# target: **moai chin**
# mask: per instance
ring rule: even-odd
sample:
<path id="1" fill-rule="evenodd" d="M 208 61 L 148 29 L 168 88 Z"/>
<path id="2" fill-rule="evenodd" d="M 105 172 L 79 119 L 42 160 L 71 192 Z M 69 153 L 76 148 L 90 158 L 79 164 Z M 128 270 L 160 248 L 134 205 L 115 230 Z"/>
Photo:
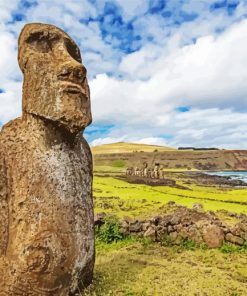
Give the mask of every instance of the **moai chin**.
<path id="1" fill-rule="evenodd" d="M 28 24 L 23 29 L 19 38 L 19 46 L 18 59 L 20 67 L 24 75 L 23 92 L 23 116 L 10 122 L 3 127 L 0 134 L 0 292 L 0 296 L 40 296 L 61 296 L 74 295 L 76 291 L 80 291 L 91 281 L 94 263 L 94 242 L 93 219 L 92 186 L 92 161 L 90 149 L 83 137 L 82 132 L 91 122 L 90 97 L 85 68 L 81 62 L 80 50 L 72 39 L 64 32 L 55 26 L 43 24 Z"/>

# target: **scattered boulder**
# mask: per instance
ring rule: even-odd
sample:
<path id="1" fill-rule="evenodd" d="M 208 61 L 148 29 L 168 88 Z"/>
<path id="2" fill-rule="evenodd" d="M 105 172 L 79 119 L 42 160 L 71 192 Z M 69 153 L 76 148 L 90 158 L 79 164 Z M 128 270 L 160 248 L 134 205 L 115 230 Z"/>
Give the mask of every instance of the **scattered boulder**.
<path id="1" fill-rule="evenodd" d="M 178 237 L 178 233 L 175 231 L 170 233 L 170 237 L 171 241 L 175 242 Z"/>
<path id="2" fill-rule="evenodd" d="M 234 244 L 236 244 L 241 246 L 245 243 L 244 242 L 243 238 L 236 236 L 231 233 L 227 233 L 225 237 L 225 240 Z"/>
<path id="3" fill-rule="evenodd" d="M 210 248 L 214 248 L 221 247 L 224 240 L 224 233 L 222 229 L 219 226 L 215 225 L 207 225 L 203 230 L 203 239 L 206 245 Z"/>
<path id="4" fill-rule="evenodd" d="M 152 226 L 150 226 L 145 232 L 143 236 L 146 238 L 148 238 L 152 240 L 153 241 L 157 240 L 156 239 L 156 231 L 154 227 Z"/>

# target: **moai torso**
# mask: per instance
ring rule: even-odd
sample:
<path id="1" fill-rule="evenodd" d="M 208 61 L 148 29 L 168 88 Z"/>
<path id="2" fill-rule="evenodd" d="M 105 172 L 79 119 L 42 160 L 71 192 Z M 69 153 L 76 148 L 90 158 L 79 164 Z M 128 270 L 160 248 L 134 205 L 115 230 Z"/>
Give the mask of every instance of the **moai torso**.
<path id="1" fill-rule="evenodd" d="M 23 103 L 29 106 L 21 118 L 14 120 L 3 127 L 0 137 L 0 228 L 2 235 L 0 239 L 0 295 L 57 296 L 73 295 L 80 285 L 82 287 L 91 281 L 94 263 L 94 243 L 93 220 L 92 187 L 92 162 L 90 149 L 80 132 L 91 120 L 89 110 L 78 112 L 71 120 L 70 113 L 61 116 L 62 120 L 58 120 L 59 114 L 54 112 L 55 121 L 50 116 L 54 110 L 49 110 L 50 114 L 46 116 L 45 112 L 39 115 L 39 110 L 34 114 L 35 105 L 28 101 Z M 30 25 L 28 29 L 54 33 L 61 37 L 64 33 L 55 27 L 47 25 Z M 76 97 L 77 101 L 84 98 L 71 92 L 71 101 Z M 69 66 L 80 68 L 73 60 Z"/>

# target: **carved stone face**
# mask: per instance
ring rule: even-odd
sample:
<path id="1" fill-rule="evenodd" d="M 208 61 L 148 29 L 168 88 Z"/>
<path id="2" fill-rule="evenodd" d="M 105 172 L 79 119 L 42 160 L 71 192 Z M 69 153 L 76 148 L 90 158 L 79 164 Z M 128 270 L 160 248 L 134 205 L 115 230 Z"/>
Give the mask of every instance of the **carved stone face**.
<path id="1" fill-rule="evenodd" d="M 72 39 L 66 33 L 54 26 L 43 24 L 28 24 L 23 29 L 19 38 L 19 46 L 18 59 L 21 70 L 24 74 L 23 95 L 23 111 L 32 114 L 57 122 L 68 129 L 71 132 L 78 132 L 82 130 L 91 123 L 90 93 L 86 75 L 86 69 L 81 62 L 80 50 Z"/>

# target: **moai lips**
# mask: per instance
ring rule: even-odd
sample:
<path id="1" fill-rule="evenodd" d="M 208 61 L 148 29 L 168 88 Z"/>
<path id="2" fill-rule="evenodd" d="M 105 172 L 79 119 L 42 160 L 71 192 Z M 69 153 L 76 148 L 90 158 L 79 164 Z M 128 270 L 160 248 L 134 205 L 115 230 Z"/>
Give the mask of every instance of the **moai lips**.
<path id="1" fill-rule="evenodd" d="M 2 129 L 0 135 L 0 296 L 61 296 L 74 295 L 77 291 L 81 291 L 92 279 L 94 263 L 94 245 L 92 187 L 92 159 L 90 149 L 81 133 L 91 121 L 90 97 L 85 68 L 81 63 L 80 51 L 72 39 L 61 30 L 51 25 L 41 24 L 29 24 L 24 27 L 19 38 L 19 53 L 18 58 L 20 67 L 24 75 L 23 92 L 23 115 L 5 125 Z"/>

